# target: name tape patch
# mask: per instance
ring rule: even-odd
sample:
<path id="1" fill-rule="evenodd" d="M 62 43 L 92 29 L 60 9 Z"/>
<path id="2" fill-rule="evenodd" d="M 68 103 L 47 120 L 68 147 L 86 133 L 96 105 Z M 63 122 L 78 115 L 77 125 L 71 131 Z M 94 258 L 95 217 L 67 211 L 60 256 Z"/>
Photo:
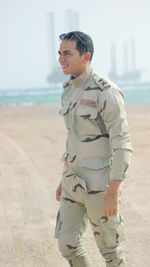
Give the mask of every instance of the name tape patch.
<path id="1" fill-rule="evenodd" d="M 97 108 L 96 102 L 93 100 L 85 99 L 81 99 L 80 101 L 80 105 L 84 105 L 93 107 Z"/>

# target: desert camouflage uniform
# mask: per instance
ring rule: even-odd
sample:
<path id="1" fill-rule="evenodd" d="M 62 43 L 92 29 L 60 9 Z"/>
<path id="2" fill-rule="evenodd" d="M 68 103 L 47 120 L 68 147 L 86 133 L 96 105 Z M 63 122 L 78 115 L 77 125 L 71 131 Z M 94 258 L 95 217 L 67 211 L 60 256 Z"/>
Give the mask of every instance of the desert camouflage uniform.
<path id="1" fill-rule="evenodd" d="M 93 72 L 91 65 L 87 70 L 75 79 L 70 79 L 64 85 L 64 90 L 62 96 L 62 108 L 60 112 L 64 117 L 68 133 L 66 145 L 66 151 L 62 158 L 64 162 L 64 167 L 62 179 L 62 192 L 59 212 L 57 217 L 56 232 L 56 238 L 58 238 L 59 248 L 62 254 L 69 262 L 72 267 L 86 267 L 91 266 L 87 255 L 82 246 L 82 237 L 89 219 L 97 245 L 106 262 L 107 267 L 125 266 L 124 262 L 122 249 L 120 247 L 120 243 L 123 239 L 123 218 L 119 210 L 117 216 L 107 217 L 102 217 L 102 205 L 111 179 L 116 180 L 121 180 L 125 179 L 132 152 L 132 149 L 124 104 L 123 95 L 121 91 L 115 84 Z"/>

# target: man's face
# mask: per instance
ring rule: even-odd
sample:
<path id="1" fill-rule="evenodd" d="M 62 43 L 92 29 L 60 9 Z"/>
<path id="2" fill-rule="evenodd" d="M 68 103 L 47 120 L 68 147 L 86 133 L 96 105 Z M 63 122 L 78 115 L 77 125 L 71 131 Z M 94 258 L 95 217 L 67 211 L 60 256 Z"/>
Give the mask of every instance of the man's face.
<path id="1" fill-rule="evenodd" d="M 86 64 L 85 53 L 82 55 L 80 55 L 78 50 L 76 48 L 76 41 L 72 40 L 63 40 L 60 45 L 60 48 L 58 52 L 59 54 L 59 62 L 61 66 L 64 73 L 65 74 L 69 74 L 73 76 L 73 77 L 77 77 L 78 76 L 86 70 Z"/>

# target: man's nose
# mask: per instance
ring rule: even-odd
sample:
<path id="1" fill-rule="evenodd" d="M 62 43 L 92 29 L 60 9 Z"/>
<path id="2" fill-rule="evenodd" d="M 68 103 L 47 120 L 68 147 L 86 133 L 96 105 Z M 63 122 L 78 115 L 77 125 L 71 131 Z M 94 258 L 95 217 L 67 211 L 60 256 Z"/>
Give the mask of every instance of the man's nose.
<path id="1" fill-rule="evenodd" d="M 65 60 L 63 55 L 60 55 L 59 58 L 59 62 L 64 62 L 64 60 Z"/>

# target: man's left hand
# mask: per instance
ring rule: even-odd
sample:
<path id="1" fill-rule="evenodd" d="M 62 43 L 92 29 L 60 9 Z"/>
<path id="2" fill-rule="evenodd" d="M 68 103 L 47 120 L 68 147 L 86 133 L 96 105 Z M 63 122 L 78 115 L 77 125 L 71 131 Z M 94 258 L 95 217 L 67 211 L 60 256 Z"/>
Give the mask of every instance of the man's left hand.
<path id="1" fill-rule="evenodd" d="M 122 183 L 122 180 L 111 180 L 109 187 L 107 191 L 106 197 L 105 197 L 102 208 L 102 216 L 110 217 L 111 216 L 116 216 L 118 212 L 119 195 L 119 190 Z"/>
<path id="2" fill-rule="evenodd" d="M 116 216 L 118 211 L 118 202 L 119 202 L 118 198 L 118 194 L 113 194 L 113 195 L 109 193 L 108 192 L 103 203 L 102 211 L 102 215 L 107 217 L 112 216 Z"/>

